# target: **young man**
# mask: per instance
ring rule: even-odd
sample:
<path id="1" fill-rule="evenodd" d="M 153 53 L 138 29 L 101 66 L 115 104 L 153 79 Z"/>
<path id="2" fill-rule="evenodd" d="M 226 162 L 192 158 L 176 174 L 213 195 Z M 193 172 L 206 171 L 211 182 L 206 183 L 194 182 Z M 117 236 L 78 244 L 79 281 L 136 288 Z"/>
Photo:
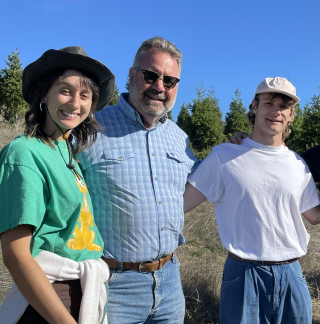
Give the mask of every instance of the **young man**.
<path id="1" fill-rule="evenodd" d="M 259 84 L 250 108 L 249 118 L 254 127 L 251 135 L 243 140 L 241 146 L 227 143 L 214 147 L 209 155 L 189 177 L 184 198 L 185 213 L 207 199 L 214 204 L 220 236 L 224 247 L 229 251 L 224 270 L 221 291 L 220 323 L 224 324 L 291 323 L 308 324 L 312 322 L 312 305 L 306 282 L 302 274 L 298 258 L 306 254 L 309 237 L 301 218 L 301 214 L 312 224 L 320 223 L 320 201 L 313 179 L 303 159 L 281 144 L 289 123 L 293 120 L 295 104 L 299 101 L 294 86 L 284 78 L 267 78 Z"/>

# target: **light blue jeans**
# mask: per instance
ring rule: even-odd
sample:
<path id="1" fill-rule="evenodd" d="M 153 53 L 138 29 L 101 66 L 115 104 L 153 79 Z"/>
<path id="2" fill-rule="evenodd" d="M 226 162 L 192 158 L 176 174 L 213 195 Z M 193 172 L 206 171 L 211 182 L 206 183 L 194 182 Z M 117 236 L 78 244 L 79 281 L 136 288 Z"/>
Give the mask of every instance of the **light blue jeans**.
<path id="1" fill-rule="evenodd" d="M 306 281 L 303 275 L 299 262 L 268 266 L 254 263 L 248 263 L 232 259 L 228 257 L 225 264 L 221 289 L 220 316 L 220 324 L 312 324 L 312 304 Z"/>
<path id="2" fill-rule="evenodd" d="M 117 269 L 109 269 L 112 273 L 108 285 L 108 297 L 107 316 L 109 324 L 153 324 L 157 323 L 168 324 L 183 324 L 185 312 L 185 301 L 181 285 L 180 274 L 179 268 L 180 264 L 175 254 L 173 259 L 166 264 L 159 270 L 149 273 L 141 273 L 138 271 L 132 271 Z"/>

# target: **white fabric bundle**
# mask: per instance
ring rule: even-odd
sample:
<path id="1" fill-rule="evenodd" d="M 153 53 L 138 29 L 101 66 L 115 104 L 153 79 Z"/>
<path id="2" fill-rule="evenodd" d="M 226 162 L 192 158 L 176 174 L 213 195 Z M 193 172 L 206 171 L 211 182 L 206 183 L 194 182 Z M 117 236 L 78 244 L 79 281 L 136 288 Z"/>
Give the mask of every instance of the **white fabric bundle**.
<path id="1" fill-rule="evenodd" d="M 44 251 L 35 257 L 36 260 L 46 275 L 50 282 L 59 281 L 80 279 L 83 296 L 82 297 L 78 324 L 107 324 L 107 317 L 105 313 L 105 308 L 107 300 L 107 290 L 105 285 L 109 278 L 109 269 L 107 265 L 102 259 L 96 260 L 88 260 L 77 262 L 70 259 L 61 257 L 51 252 Z M 28 305 L 28 303 L 22 295 L 15 284 L 5 298 L 0 309 L 0 324 L 14 324 L 18 322 Z"/>

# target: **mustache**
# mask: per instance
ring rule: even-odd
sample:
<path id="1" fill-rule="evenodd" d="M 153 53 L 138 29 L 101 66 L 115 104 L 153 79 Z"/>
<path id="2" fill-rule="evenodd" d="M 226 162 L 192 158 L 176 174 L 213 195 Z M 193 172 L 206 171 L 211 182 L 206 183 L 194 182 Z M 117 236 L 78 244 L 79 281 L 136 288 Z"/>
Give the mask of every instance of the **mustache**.
<path id="1" fill-rule="evenodd" d="M 165 93 L 160 93 L 155 89 L 146 89 L 143 94 L 144 94 L 145 97 L 147 95 L 155 99 L 162 100 L 162 101 L 166 101 L 167 99 L 167 97 Z"/>

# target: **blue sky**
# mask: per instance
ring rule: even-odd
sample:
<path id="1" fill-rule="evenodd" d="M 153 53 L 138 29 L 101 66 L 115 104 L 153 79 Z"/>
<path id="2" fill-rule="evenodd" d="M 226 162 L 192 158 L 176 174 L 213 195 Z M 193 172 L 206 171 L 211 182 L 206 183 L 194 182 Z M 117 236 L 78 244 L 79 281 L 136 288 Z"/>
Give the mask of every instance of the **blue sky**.
<path id="1" fill-rule="evenodd" d="M 183 66 L 176 104 L 172 112 L 175 120 L 184 101 L 186 103 L 197 97 L 195 87 L 200 87 L 202 82 L 204 90 L 214 87 L 223 115 L 227 112 L 235 91 L 239 87 L 244 105 L 248 108 L 257 86 L 265 77 L 279 76 L 288 78 L 296 87 L 303 107 L 315 94 L 319 94 L 320 78 L 320 69 L 319 0 L 271 0 L 267 1 L 255 0 L 206 0 L 136 1 L 84 0 L 12 0 L 1 2 L 0 59 L 0 68 L 4 68 L 7 55 L 19 47 L 21 61 L 25 66 L 35 60 L 45 51 L 52 48 L 57 49 L 67 46 L 78 45 L 84 47 L 88 54 L 106 64 L 116 76 L 116 83 L 121 93 L 124 91 L 129 68 L 132 64 L 135 53 L 144 40 L 154 36 L 161 36 L 175 43 L 183 54 Z"/>

